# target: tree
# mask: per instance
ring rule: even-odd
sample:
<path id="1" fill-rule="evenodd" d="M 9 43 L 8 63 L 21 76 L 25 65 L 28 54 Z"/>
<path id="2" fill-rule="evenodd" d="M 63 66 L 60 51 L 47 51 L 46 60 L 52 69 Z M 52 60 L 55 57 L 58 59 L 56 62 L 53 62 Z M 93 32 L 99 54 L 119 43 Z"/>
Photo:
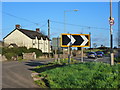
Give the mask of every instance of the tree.
<path id="1" fill-rule="evenodd" d="M 96 48 L 97 46 L 97 44 L 95 43 L 93 43 L 93 47 Z"/>

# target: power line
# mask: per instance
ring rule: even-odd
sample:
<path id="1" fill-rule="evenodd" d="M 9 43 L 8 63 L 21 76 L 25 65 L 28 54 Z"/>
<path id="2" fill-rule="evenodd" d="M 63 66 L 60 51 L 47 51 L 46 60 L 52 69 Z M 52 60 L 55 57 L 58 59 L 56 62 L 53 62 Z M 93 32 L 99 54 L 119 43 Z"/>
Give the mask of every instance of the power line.
<path id="1" fill-rule="evenodd" d="M 36 25 L 39 25 L 39 22 L 37 23 L 27 19 L 20 17 L 14 15 L 6 12 L 2 12 L 5 14 L 11 16 L 15 18 L 21 19 L 25 21 L 27 21 Z"/>
<path id="2" fill-rule="evenodd" d="M 102 28 L 98 27 L 86 26 L 73 24 L 67 23 L 57 21 L 49 20 L 52 22 L 61 24 L 65 24 L 69 25 L 74 26 L 82 27 L 90 29 L 92 28 L 96 29 L 109 30 L 109 28 Z M 27 19 L 16 16 L 6 12 L 2 12 L 5 14 L 13 17 L 16 18 L 24 20 L 34 24 L 38 26 L 39 24 L 40 26 L 40 24 Z M 48 23 L 43 24 L 45 25 L 43 25 L 39 27 L 43 27 Z M 114 30 L 116 30 L 115 28 Z M 23 25 L 23 27 L 24 27 L 24 26 Z"/>
<path id="3" fill-rule="evenodd" d="M 0 30 L 5 30 L 10 29 L 14 27 L 12 25 L 11 28 L 10 27 L 6 28 L 1 28 Z M 22 27 L 20 28 L 24 27 L 32 25 L 33 24 L 28 24 L 26 25 L 19 25 Z M 40 26 L 40 28 L 45 27 L 47 25 L 47 21 L 46 23 Z"/>
<path id="4" fill-rule="evenodd" d="M 73 24 L 67 23 L 57 21 L 49 20 L 52 22 L 61 24 L 65 24 L 69 25 L 74 26 L 82 27 L 90 29 L 92 28 L 97 29 L 109 30 L 109 28 L 102 28 L 98 27 L 86 26 Z M 115 28 L 114 30 L 116 30 Z"/>
<path id="5" fill-rule="evenodd" d="M 25 21 L 27 21 L 33 23 L 37 25 L 39 23 L 36 23 L 30 20 L 23 18 L 16 16 L 6 12 L 2 12 L 5 14 L 11 16 L 15 18 L 21 19 Z"/>
<path id="6" fill-rule="evenodd" d="M 47 25 L 47 21 L 44 25 L 40 26 L 41 28 L 46 26 Z"/>
<path id="7" fill-rule="evenodd" d="M 16 16 L 6 12 L 2 12 L 5 14 L 11 16 L 15 18 L 21 19 L 28 22 L 32 23 L 38 26 L 39 25 L 40 25 L 39 22 L 37 23 L 27 19 Z M 47 25 L 47 22 L 43 25 L 41 25 L 40 28 L 45 27 L 43 26 Z M 21 27 L 29 26 L 28 25 L 24 25 L 22 26 L 21 24 Z M 29 23 L 29 25 L 30 25 L 30 24 Z"/>
<path id="8" fill-rule="evenodd" d="M 40 28 L 45 27 L 46 24 L 47 26 L 47 21 L 46 23 L 42 25 L 38 24 L 37 26 L 40 26 Z M 25 25 L 21 25 L 21 27 L 25 27 L 30 25 L 32 24 L 29 24 Z"/>

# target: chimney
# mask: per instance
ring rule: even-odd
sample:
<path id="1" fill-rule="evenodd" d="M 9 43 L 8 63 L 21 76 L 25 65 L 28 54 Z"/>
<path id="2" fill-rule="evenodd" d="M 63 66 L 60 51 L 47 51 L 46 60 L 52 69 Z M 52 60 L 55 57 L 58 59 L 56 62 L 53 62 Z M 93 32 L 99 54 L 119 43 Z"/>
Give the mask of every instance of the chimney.
<path id="1" fill-rule="evenodd" d="M 36 28 L 36 32 L 40 32 L 40 29 L 38 28 Z"/>
<path id="2" fill-rule="evenodd" d="M 20 29 L 20 25 L 18 24 L 16 25 L 15 26 L 16 29 Z"/>

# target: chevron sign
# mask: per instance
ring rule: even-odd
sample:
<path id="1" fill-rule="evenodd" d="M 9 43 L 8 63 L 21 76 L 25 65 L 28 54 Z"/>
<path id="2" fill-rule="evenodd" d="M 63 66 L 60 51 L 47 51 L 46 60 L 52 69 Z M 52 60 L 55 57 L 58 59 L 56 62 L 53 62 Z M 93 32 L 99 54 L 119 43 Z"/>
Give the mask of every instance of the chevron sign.
<path id="1" fill-rule="evenodd" d="M 61 47 L 90 47 L 90 35 L 88 34 L 61 34 Z"/>

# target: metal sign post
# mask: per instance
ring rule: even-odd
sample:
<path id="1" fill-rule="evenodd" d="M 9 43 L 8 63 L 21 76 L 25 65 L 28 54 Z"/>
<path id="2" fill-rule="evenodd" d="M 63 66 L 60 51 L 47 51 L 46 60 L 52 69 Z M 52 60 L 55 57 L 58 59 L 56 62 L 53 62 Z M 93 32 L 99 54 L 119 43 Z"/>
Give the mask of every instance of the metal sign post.
<path id="1" fill-rule="evenodd" d="M 111 65 L 114 65 L 114 59 L 113 46 L 113 33 L 112 26 L 114 23 L 114 18 L 112 18 L 112 0 L 110 0 L 110 16 L 109 20 L 110 28 L 110 45 L 111 49 L 110 50 L 110 55 L 111 63 L 110 61 Z"/>
<path id="2" fill-rule="evenodd" d="M 68 47 L 68 64 L 72 63 L 71 62 L 71 40 L 70 43 Z M 71 33 L 70 35 L 70 40 L 71 38 Z"/>
<path id="3" fill-rule="evenodd" d="M 81 62 L 83 62 L 83 47 L 81 47 Z"/>

